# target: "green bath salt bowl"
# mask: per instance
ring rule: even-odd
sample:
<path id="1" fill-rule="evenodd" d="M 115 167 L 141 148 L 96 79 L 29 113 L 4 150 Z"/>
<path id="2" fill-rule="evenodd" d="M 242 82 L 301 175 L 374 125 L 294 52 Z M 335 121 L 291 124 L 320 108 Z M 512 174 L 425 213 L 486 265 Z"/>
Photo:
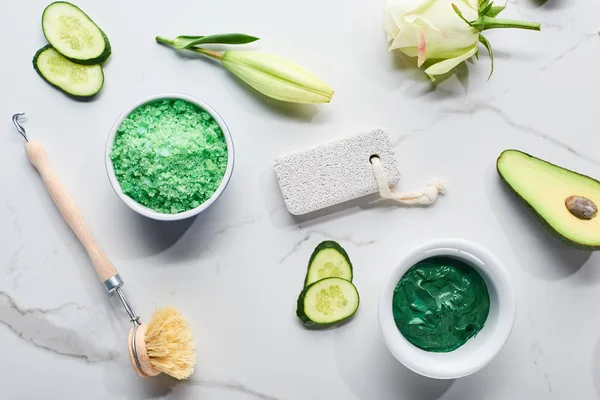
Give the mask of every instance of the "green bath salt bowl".
<path id="1" fill-rule="evenodd" d="M 105 162 L 107 174 L 112 187 L 121 200 L 134 211 L 148 218 L 163 221 L 174 221 L 186 219 L 197 215 L 212 205 L 220 196 L 228 185 L 233 171 L 235 155 L 231 134 L 226 124 L 222 118 L 212 107 L 200 100 L 188 95 L 175 93 L 163 93 L 144 98 L 130 105 L 117 119 L 113 125 L 108 136 L 105 152 Z M 220 128 L 223 138 L 213 131 L 213 140 L 218 137 L 214 146 L 222 146 L 222 139 L 225 141 L 227 160 L 224 172 L 219 185 L 210 196 L 204 195 L 202 201 L 193 200 L 193 206 L 183 210 L 173 208 L 169 210 L 159 209 L 141 203 L 153 198 L 145 192 L 144 199 L 136 200 L 122 186 L 130 187 L 135 186 L 131 180 L 136 178 L 118 177 L 115 169 L 120 170 L 117 165 L 120 161 L 113 163 L 111 156 L 119 135 L 123 133 L 119 129 L 125 120 L 130 121 L 129 116 L 142 107 L 149 106 L 155 103 L 160 104 L 166 101 L 174 101 L 171 105 L 175 110 L 177 105 L 188 109 L 195 108 L 186 122 L 191 118 L 198 117 L 196 125 L 207 124 L 211 122 L 211 118 Z M 197 166 L 201 162 L 207 169 L 222 168 L 223 165 L 217 166 L 212 160 L 201 158 L 198 154 L 196 159 L 192 152 L 190 163 Z M 155 160 L 161 160 L 160 157 L 169 157 L 169 149 L 156 149 Z M 192 179 L 193 187 L 202 188 L 201 179 L 207 179 L 199 176 L 197 181 L 193 181 L 194 176 L 190 177 L 189 172 L 184 179 Z M 166 143 L 172 143 L 168 140 L 188 140 L 184 136 L 168 138 L 169 132 L 165 132 Z M 174 183 L 165 198 L 177 193 L 178 188 Z M 167 171 L 161 173 L 161 179 L 169 179 L 173 175 Z M 146 128 L 140 127 L 137 131 L 142 138 L 146 132 Z M 157 129 L 151 135 L 155 138 L 162 139 Z M 140 177 L 140 187 L 150 180 Z M 169 159 L 165 158 L 162 165 L 169 165 Z M 186 114 L 181 108 L 178 117 Z M 136 143 L 137 138 L 133 136 L 133 140 L 128 139 L 132 143 Z M 216 186 L 216 181 L 212 180 L 211 186 Z M 184 192 L 190 188 L 179 187 Z M 145 163 L 152 163 L 152 160 L 145 159 Z M 129 150 L 120 150 L 123 155 Z M 194 131 L 194 135 L 198 136 L 201 134 Z M 207 137 L 202 138 L 206 143 Z M 222 148 L 218 151 L 225 152 Z M 176 175 L 174 179 L 180 179 Z M 145 147 L 144 151 L 148 152 Z"/>

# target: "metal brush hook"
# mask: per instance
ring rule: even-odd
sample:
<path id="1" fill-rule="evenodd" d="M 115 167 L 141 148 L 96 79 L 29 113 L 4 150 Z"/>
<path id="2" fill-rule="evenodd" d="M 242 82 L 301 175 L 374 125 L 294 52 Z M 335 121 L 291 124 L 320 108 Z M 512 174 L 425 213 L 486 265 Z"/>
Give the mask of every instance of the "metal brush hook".
<path id="1" fill-rule="evenodd" d="M 138 352 L 135 340 L 138 328 L 141 325 L 140 318 L 135 311 L 133 307 L 121 289 L 124 284 L 124 282 L 118 273 L 110 278 L 103 282 L 106 290 L 110 293 L 116 292 L 130 318 L 130 320 L 133 324 L 133 334 L 131 337 L 131 343 L 130 343 L 134 361 L 139 370 L 143 370 L 139 359 Z"/>
<path id="2" fill-rule="evenodd" d="M 17 113 L 12 116 L 12 121 L 13 123 L 16 127 L 18 131 L 21 135 L 26 141 L 26 142 L 30 142 L 27 136 L 25 128 L 21 125 L 19 119 L 21 116 L 25 116 L 25 113 Z"/>
<path id="3" fill-rule="evenodd" d="M 130 317 L 130 319 L 133 324 L 133 335 L 131 335 L 131 343 L 130 343 L 134 360 L 139 370 L 143 370 L 139 359 L 135 337 L 136 339 L 137 330 L 141 324 L 140 321 L 140 317 L 138 316 L 125 295 L 121 290 L 120 286 L 115 288 L 115 290 L 119 297 L 126 311 Z"/>

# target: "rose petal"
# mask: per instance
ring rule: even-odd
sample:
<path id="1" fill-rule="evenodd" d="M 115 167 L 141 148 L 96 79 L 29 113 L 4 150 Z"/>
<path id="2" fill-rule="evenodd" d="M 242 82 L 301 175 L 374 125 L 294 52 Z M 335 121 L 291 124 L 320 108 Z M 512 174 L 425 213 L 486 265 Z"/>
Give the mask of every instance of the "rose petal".
<path id="1" fill-rule="evenodd" d="M 402 48 L 398 48 L 398 50 L 410 57 L 417 57 L 418 55 L 418 49 L 415 47 L 406 47 Z"/>
<path id="2" fill-rule="evenodd" d="M 421 14 L 425 9 L 439 0 L 391 0 L 387 2 L 388 8 L 392 16 L 398 16 L 401 18 L 407 15 L 412 14 Z"/>
<path id="3" fill-rule="evenodd" d="M 421 16 L 407 16 L 406 19 L 412 23 L 421 27 L 425 28 L 429 28 L 445 36 L 445 32 L 439 27 L 437 26 L 430 20 L 424 16 L 420 15 Z"/>
<path id="4" fill-rule="evenodd" d="M 472 6 L 480 0 L 386 0 L 386 8 L 384 24 L 388 39 L 393 38 L 390 45 L 390 50 L 398 49 L 406 54 L 417 55 L 419 67 L 428 60 L 439 60 L 452 59 L 463 55 L 478 43 L 478 31 L 470 26 L 457 15 L 452 8 L 452 4 L 456 4 L 468 20 L 476 19 L 479 11 Z"/>
<path id="5" fill-rule="evenodd" d="M 388 42 L 392 40 L 400 33 L 400 29 L 393 18 L 391 14 L 391 1 L 388 1 L 385 8 L 384 13 L 384 29 L 386 33 Z"/>
<path id="6" fill-rule="evenodd" d="M 445 60 L 432 65 L 425 70 L 425 73 L 431 76 L 435 75 L 439 75 L 447 73 L 459 64 L 464 61 L 476 54 L 479 46 L 475 45 L 469 49 L 463 54 L 456 57 Z"/>
<path id="7" fill-rule="evenodd" d="M 389 49 L 392 50 L 407 47 L 417 47 L 418 43 L 418 26 L 405 20 L 403 24 L 400 28 L 400 32 L 396 36 Z"/>
<path id="8" fill-rule="evenodd" d="M 407 25 L 412 27 L 413 21 L 410 17 L 414 15 L 421 15 L 429 7 L 439 0 L 389 0 L 387 4 L 389 14 L 401 31 L 405 30 Z M 409 33 L 413 41 L 410 46 L 416 45 L 415 39 L 413 35 Z"/>
<path id="9" fill-rule="evenodd" d="M 423 30 L 424 29 L 420 29 L 418 33 L 418 60 L 417 64 L 420 68 L 426 60 L 427 59 L 426 55 L 427 45 L 426 47 L 425 34 Z"/>
<path id="10" fill-rule="evenodd" d="M 479 5 L 479 0 L 459 0 L 459 1 L 464 3 L 471 8 L 478 11 Z"/>

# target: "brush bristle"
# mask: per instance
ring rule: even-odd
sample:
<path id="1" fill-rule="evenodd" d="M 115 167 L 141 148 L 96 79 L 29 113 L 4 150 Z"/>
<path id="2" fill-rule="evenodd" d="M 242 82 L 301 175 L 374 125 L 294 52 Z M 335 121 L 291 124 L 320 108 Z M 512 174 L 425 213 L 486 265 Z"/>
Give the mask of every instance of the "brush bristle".
<path id="1" fill-rule="evenodd" d="M 186 379 L 193 373 L 195 362 L 195 349 L 193 337 L 188 322 L 176 308 L 168 307 L 156 310 L 152 316 L 148 325 L 145 337 L 146 347 L 151 364 L 159 370 L 178 379 Z"/>

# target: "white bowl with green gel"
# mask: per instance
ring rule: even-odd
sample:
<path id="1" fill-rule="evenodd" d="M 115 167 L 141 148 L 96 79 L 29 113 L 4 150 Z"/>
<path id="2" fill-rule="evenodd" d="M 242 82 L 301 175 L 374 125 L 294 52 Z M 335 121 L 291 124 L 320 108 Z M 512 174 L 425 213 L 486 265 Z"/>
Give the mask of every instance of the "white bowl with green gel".
<path id="1" fill-rule="evenodd" d="M 431 378 L 442 379 L 454 379 L 469 375 L 481 369 L 495 357 L 509 338 L 515 320 L 516 308 L 515 294 L 508 274 L 504 267 L 489 251 L 477 244 L 461 239 L 439 239 L 425 244 L 411 251 L 402 258 L 383 287 L 379 302 L 379 324 L 386 345 L 395 358 L 412 371 Z M 461 268 L 472 277 L 456 272 Z M 461 336 L 459 331 L 466 327 L 465 334 Z M 472 296 L 477 292 L 481 299 Z"/>
<path id="2" fill-rule="evenodd" d="M 166 93 L 151 96 L 138 101 L 128 107 L 113 124 L 106 145 L 105 160 L 108 177 L 113 188 L 122 201 L 139 214 L 156 220 L 169 221 L 180 220 L 194 216 L 206 209 L 222 194 L 230 179 L 234 164 L 234 150 L 230 131 L 220 115 L 209 105 L 191 96 L 174 93 Z"/>

